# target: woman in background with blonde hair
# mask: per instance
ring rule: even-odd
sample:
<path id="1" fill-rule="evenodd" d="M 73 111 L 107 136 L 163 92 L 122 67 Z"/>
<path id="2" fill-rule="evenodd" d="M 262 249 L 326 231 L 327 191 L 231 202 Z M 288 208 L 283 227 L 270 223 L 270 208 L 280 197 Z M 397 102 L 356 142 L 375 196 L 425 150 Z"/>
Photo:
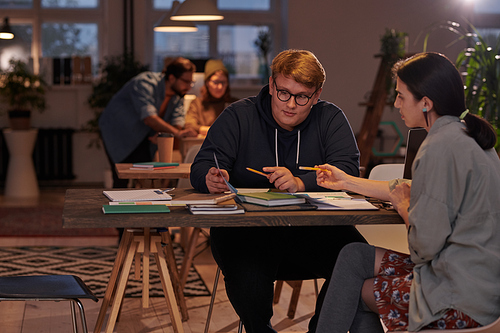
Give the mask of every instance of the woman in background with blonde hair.
<path id="1" fill-rule="evenodd" d="M 228 104 L 237 100 L 230 95 L 229 76 L 228 71 L 221 60 L 216 60 L 212 59 L 207 61 L 205 68 L 205 83 L 200 90 L 201 95 L 191 102 L 187 111 L 185 129 L 192 128 L 205 137 L 209 128 Z"/>

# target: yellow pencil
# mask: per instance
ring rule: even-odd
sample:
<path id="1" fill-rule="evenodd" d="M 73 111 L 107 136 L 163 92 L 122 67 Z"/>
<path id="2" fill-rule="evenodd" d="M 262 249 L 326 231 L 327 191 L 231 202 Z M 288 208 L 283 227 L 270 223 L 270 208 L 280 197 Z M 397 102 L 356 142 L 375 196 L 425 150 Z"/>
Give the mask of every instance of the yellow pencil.
<path id="1" fill-rule="evenodd" d="M 263 176 L 268 177 L 268 174 L 265 173 L 248 167 L 246 168 L 249 172 L 250 171 Z"/>
<path id="2" fill-rule="evenodd" d="M 299 166 L 299 169 L 302 170 L 307 170 L 314 171 L 318 170 L 325 171 L 325 172 L 329 170 L 321 168 L 315 167 L 309 167 L 303 166 Z"/>

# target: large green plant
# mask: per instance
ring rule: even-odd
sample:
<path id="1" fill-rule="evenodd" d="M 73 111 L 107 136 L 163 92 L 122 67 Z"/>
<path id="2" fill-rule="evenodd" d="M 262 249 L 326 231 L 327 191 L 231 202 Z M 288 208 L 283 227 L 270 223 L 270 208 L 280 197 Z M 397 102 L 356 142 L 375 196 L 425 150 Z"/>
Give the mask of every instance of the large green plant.
<path id="1" fill-rule="evenodd" d="M 101 73 L 101 77 L 92 87 L 92 92 L 87 101 L 94 111 L 94 117 L 86 123 L 82 130 L 89 132 L 100 133 L 98 124 L 100 115 L 111 99 L 129 80 L 140 73 L 148 70 L 149 65 L 144 65 L 134 59 L 134 57 L 130 54 L 127 53 L 117 56 L 106 57 L 104 62 L 99 65 Z M 99 147 L 99 139 L 90 141 L 89 147 L 95 145 Z"/>
<path id="2" fill-rule="evenodd" d="M 458 35 L 458 37 L 453 43 L 460 41 L 466 41 L 466 46 L 459 54 L 456 61 L 456 65 L 464 76 L 464 83 L 466 99 L 466 105 L 470 112 L 477 114 L 486 119 L 495 129 L 500 138 L 500 35 L 495 38 L 489 43 L 478 31 L 472 24 L 468 23 L 469 28 L 466 29 L 456 22 L 447 21 L 438 24 L 432 29 L 443 28 Z M 429 34 L 428 32 L 424 42 L 424 50 L 425 52 Z M 497 141 L 497 150 L 499 145 Z"/>
<path id="3" fill-rule="evenodd" d="M 41 76 L 33 74 L 26 63 L 20 60 L 10 59 L 8 70 L 0 71 L 0 98 L 9 105 L 9 111 L 31 111 L 33 110 L 41 112 L 45 111 L 46 105 L 45 94 L 47 86 Z"/>

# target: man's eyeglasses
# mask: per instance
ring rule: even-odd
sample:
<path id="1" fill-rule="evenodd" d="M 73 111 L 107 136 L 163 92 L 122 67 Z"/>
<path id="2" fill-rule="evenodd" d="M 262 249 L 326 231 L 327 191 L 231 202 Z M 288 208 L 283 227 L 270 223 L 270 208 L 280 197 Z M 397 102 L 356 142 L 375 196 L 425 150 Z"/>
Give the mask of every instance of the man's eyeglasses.
<path id="1" fill-rule="evenodd" d="M 292 96 L 294 97 L 296 105 L 303 106 L 307 105 L 310 100 L 314 95 L 317 91 L 319 89 L 317 89 L 309 96 L 302 94 L 298 94 L 296 95 L 289 92 L 285 90 L 282 90 L 278 89 L 275 81 L 273 81 L 274 84 L 277 92 L 277 96 L 280 101 L 285 102 L 289 101 Z"/>
<path id="2" fill-rule="evenodd" d="M 193 87 L 195 85 L 195 81 L 190 81 L 182 78 L 178 78 L 176 79 L 180 80 L 191 87 Z"/>

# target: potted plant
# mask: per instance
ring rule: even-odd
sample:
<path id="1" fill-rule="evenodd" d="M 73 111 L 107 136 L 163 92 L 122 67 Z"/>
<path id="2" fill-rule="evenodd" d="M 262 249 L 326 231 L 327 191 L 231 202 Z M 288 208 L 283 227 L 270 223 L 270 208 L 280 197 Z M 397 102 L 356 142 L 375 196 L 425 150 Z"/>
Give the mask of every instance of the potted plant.
<path id="1" fill-rule="evenodd" d="M 36 111 L 43 112 L 46 107 L 45 94 L 47 85 L 41 76 L 33 74 L 26 63 L 20 60 L 10 59 L 8 70 L 0 71 L 0 98 L 9 106 L 7 110 L 9 117 L 11 128 L 15 130 L 25 130 L 30 128 L 30 116 L 32 111 Z"/>
<path id="2" fill-rule="evenodd" d="M 443 28 L 458 35 L 457 42 L 462 40 L 466 42 L 466 46 L 459 54 L 455 63 L 463 75 L 466 99 L 466 105 L 470 112 L 477 114 L 487 120 L 495 129 L 497 133 L 497 140 L 496 149 L 499 150 L 500 146 L 500 39 L 500 35 L 491 39 L 489 44 L 487 38 L 483 37 L 473 25 L 469 23 L 470 31 L 462 27 L 459 23 L 448 21 L 437 25 L 438 28 Z M 428 33 L 424 42 L 424 52 L 425 50 L 429 33 Z"/>

